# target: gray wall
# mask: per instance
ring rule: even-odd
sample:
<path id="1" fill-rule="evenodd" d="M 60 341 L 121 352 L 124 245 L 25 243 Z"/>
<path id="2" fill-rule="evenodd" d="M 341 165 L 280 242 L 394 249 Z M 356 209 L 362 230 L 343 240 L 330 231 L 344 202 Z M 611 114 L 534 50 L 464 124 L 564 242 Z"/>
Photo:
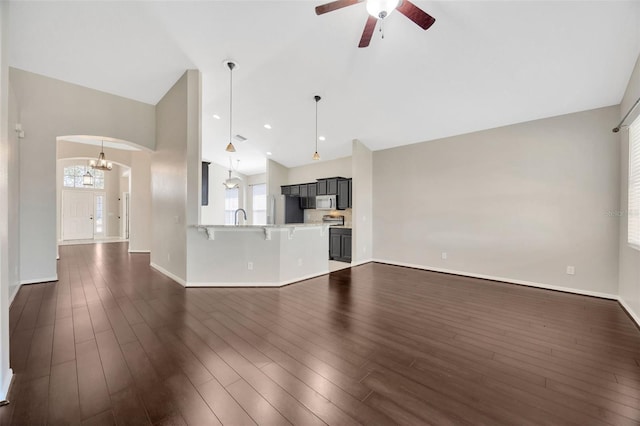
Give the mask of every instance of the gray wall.
<path id="1" fill-rule="evenodd" d="M 352 192 L 352 201 L 353 205 L 352 212 L 352 262 L 357 263 L 371 260 L 372 255 L 373 229 L 372 225 L 373 207 L 373 153 L 361 141 L 355 140 L 352 143 L 352 167 L 353 171 Z"/>
<path id="2" fill-rule="evenodd" d="M 620 227 L 619 266 L 619 291 L 620 301 L 635 318 L 640 325 L 640 251 L 632 248 L 627 244 L 627 231 L 628 195 L 629 130 L 622 130 L 619 134 L 621 149 L 620 163 L 621 167 L 620 192 L 620 210 L 621 214 Z M 621 104 L 619 121 L 640 96 L 640 57 L 639 57 L 631 77 Z M 629 124 L 640 115 L 640 111 L 636 110 L 625 122 Z"/>
<path id="3" fill-rule="evenodd" d="M 618 209 L 620 153 L 618 139 L 610 130 L 619 117 L 619 108 L 615 106 L 525 123 L 373 153 L 374 258 L 384 261 L 577 291 L 613 297 L 617 294 L 618 268 L 618 218 L 607 213 Z M 575 266 L 575 275 L 566 274 L 567 265 Z M 441 252 L 447 252 L 448 259 L 442 260 Z"/>
<path id="4" fill-rule="evenodd" d="M 20 282 L 38 282 L 56 279 L 56 190 L 55 186 L 56 160 L 56 137 L 79 134 L 116 137 L 153 150 L 155 142 L 155 107 L 150 105 L 19 70 L 10 68 L 9 81 L 16 95 L 19 118 L 25 132 L 25 138 L 20 141 Z"/>
<path id="5" fill-rule="evenodd" d="M 294 184 L 314 182 L 316 179 L 334 177 L 338 176 L 347 178 L 352 177 L 352 157 L 344 157 L 333 160 L 320 160 L 307 165 L 290 168 L 288 170 L 288 184 Z"/>
<path id="6" fill-rule="evenodd" d="M 184 283 L 187 279 L 187 226 L 198 224 L 200 205 L 200 154 L 199 150 L 200 138 L 200 75 L 198 71 L 191 70 L 186 72 L 167 93 L 156 106 L 156 151 L 152 154 L 151 167 L 152 237 L 151 256 L 151 265 Z"/>

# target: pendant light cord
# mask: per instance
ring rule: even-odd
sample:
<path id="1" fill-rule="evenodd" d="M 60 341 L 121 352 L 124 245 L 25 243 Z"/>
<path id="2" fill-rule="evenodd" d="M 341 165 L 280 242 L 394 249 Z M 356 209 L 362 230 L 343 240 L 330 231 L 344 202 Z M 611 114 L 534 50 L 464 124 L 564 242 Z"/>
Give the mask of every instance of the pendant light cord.
<path id="1" fill-rule="evenodd" d="M 233 71 L 233 67 L 234 69 L 235 65 L 230 64 L 229 69 L 230 67 L 230 117 L 229 138 L 229 143 L 232 143 L 232 102 L 233 98 L 232 93 Z"/>
<path id="2" fill-rule="evenodd" d="M 320 99 L 316 98 L 316 106 L 315 125 L 315 151 L 317 154 L 318 138 L 318 104 L 319 100 Z"/>

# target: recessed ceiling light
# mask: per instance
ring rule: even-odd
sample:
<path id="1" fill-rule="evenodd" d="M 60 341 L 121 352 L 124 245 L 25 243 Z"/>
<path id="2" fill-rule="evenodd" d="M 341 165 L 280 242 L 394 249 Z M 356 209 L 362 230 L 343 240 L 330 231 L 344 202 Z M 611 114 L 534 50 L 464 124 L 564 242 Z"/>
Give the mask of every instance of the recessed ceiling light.
<path id="1" fill-rule="evenodd" d="M 272 152 L 266 152 L 267 157 L 268 156 L 271 156 L 272 154 Z"/>
<path id="2" fill-rule="evenodd" d="M 324 141 L 327 139 L 323 136 L 319 136 L 318 140 L 319 139 L 320 141 Z"/>
<path id="3" fill-rule="evenodd" d="M 215 114 L 214 113 L 213 118 L 214 118 L 219 120 L 221 117 L 219 115 Z"/>
<path id="4" fill-rule="evenodd" d="M 265 128 L 271 130 L 269 129 L 273 129 L 272 128 L 270 124 L 265 124 L 264 127 Z"/>

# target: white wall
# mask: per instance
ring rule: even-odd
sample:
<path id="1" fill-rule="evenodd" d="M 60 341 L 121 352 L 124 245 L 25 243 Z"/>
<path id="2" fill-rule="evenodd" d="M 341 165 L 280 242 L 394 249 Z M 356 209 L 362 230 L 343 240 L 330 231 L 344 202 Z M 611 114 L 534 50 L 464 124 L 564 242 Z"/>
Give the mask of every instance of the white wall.
<path id="1" fill-rule="evenodd" d="M 151 187 L 151 154 L 140 151 L 131 153 L 130 194 L 130 219 L 129 252 L 150 252 L 152 245 L 151 232 L 152 222 L 155 218 L 152 214 Z"/>
<path id="2" fill-rule="evenodd" d="M 269 204 L 269 198 L 275 199 L 275 217 L 269 217 L 269 206 L 267 206 L 268 215 L 267 222 L 270 224 L 284 224 L 284 196 L 281 195 L 281 185 L 288 185 L 288 169 L 280 164 L 272 160 L 267 160 L 266 176 L 267 192 L 267 201 Z"/>
<path id="3" fill-rule="evenodd" d="M 627 228 L 628 200 L 628 173 L 629 151 L 629 131 L 625 129 L 618 133 L 621 147 L 620 158 L 621 169 L 620 190 L 620 210 L 622 214 L 620 222 L 619 271 L 619 293 L 620 301 L 633 316 L 638 324 L 640 324 L 640 251 L 629 247 L 627 243 Z M 619 122 L 640 96 L 640 57 L 639 57 L 631 77 L 621 104 Z M 626 121 L 627 125 L 632 123 L 634 119 L 640 116 L 640 107 Z"/>
<path id="4" fill-rule="evenodd" d="M 10 68 L 10 81 L 19 106 L 19 117 L 25 132 L 25 137 L 20 142 L 20 282 L 39 282 L 57 279 L 56 262 L 56 192 L 55 187 L 56 165 L 56 140 L 58 136 L 79 134 L 108 136 L 129 141 L 153 150 L 155 141 L 155 107 L 150 105 L 19 70 Z"/>
<path id="5" fill-rule="evenodd" d="M 374 259 L 474 275 L 494 277 L 501 280 L 526 282 L 591 294 L 616 297 L 618 276 L 618 220 L 606 212 L 619 209 L 619 139 L 609 130 L 619 117 L 619 108 L 615 106 L 525 123 L 434 141 L 374 152 L 373 163 Z M 567 265 L 576 267 L 575 275 L 566 275 Z M 447 252 L 448 260 L 441 259 L 441 252 Z"/>
<path id="6" fill-rule="evenodd" d="M 10 148 L 8 122 L 9 108 L 7 51 L 8 43 L 9 4 L 5 2 L 0 2 L 0 401 L 5 400 L 11 382 L 12 372 L 9 365 L 9 269 L 14 266 L 9 264 L 8 254 L 9 250 L 9 242 L 8 227 L 14 224 L 9 223 L 9 209 L 8 205 L 9 189 L 9 154 Z"/>
<path id="7" fill-rule="evenodd" d="M 302 166 L 290 168 L 288 170 L 288 180 L 287 184 L 313 183 L 316 179 L 334 177 L 343 177 L 348 178 L 352 177 L 352 157 L 344 157 L 338 159 L 326 161 L 322 160 Z"/>
<path id="8" fill-rule="evenodd" d="M 126 238 L 126 218 L 124 193 L 130 193 L 130 176 L 131 170 L 127 167 L 128 173 L 125 170 L 125 174 L 120 177 L 119 187 L 118 192 L 120 200 L 119 206 L 120 206 L 119 214 L 121 218 L 120 223 L 119 236 L 122 238 Z M 148 219 L 151 220 L 151 218 Z"/>
<path id="9" fill-rule="evenodd" d="M 355 263 L 367 261 L 372 258 L 373 229 L 372 225 L 373 211 L 373 153 L 360 141 L 354 140 L 352 144 L 352 168 L 353 166 L 352 195 L 352 262 Z"/>
<path id="10" fill-rule="evenodd" d="M 195 286 L 277 286 L 323 274 L 328 273 L 328 232 L 320 227 L 312 228 L 304 227 L 296 229 L 290 228 L 271 228 L 270 238 L 266 239 L 264 230 L 259 227 L 223 228 L 214 231 L 214 240 L 209 240 L 206 233 L 199 229 L 191 228 L 187 230 L 190 251 L 188 258 L 189 280 L 182 285 Z M 249 261 L 252 265 L 249 270 Z"/>
<path id="11" fill-rule="evenodd" d="M 10 249 L 8 253 L 9 295 L 9 302 L 13 300 L 19 289 L 20 285 L 19 264 L 20 266 L 20 236 L 19 232 L 20 200 L 20 172 L 19 168 L 20 160 L 20 153 L 19 140 L 16 132 L 10 128 L 18 122 L 18 107 L 16 97 L 10 84 L 8 90 L 9 97 L 8 124 L 8 138 L 9 144 L 7 157 L 9 162 L 8 167 L 8 235 L 8 245 Z"/>
<path id="12" fill-rule="evenodd" d="M 156 106 L 156 150 L 152 156 L 151 170 L 152 228 L 151 264 L 160 271 L 183 282 L 187 280 L 187 226 L 198 224 L 200 207 L 200 188 L 199 177 L 201 173 L 200 156 L 200 77 L 199 71 L 189 70 L 181 77 Z"/>

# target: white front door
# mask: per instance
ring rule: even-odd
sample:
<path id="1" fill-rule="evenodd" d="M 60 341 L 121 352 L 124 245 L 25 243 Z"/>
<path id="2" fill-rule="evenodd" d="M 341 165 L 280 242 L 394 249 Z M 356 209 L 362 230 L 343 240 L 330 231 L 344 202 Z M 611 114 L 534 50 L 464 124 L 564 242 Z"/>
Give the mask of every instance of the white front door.
<path id="1" fill-rule="evenodd" d="M 94 239 L 94 196 L 93 192 L 77 191 L 63 191 L 62 198 L 63 217 L 62 230 L 63 240 Z"/>

